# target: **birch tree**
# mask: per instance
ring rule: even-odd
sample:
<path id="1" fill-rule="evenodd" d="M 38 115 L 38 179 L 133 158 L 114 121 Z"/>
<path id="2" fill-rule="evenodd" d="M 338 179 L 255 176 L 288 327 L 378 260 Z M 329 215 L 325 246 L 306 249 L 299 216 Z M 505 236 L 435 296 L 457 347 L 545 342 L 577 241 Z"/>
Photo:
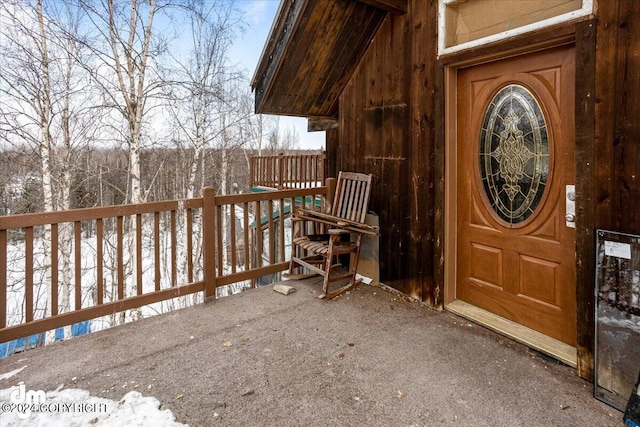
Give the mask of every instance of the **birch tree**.
<path id="1" fill-rule="evenodd" d="M 17 146 L 27 145 L 33 147 L 39 158 L 44 211 L 71 209 L 71 179 L 74 163 L 73 158 L 91 136 L 92 123 L 96 121 L 96 111 L 87 103 L 90 98 L 85 89 L 84 75 L 76 60 L 82 56 L 82 47 L 75 41 L 80 27 L 81 17 L 67 2 L 47 2 L 39 0 L 33 5 L 21 2 L 4 3 L 0 6 L 2 49 L 3 60 L 0 65 L 0 127 Z M 44 256 L 50 260 L 51 250 L 60 250 L 62 255 L 60 312 L 69 311 L 71 303 L 72 270 L 70 253 L 72 245 L 70 224 L 62 224 L 59 230 L 60 247 L 50 248 L 50 227 L 45 227 L 43 239 Z M 51 293 L 49 285 L 45 314 L 49 317 L 51 306 Z M 45 264 L 47 279 L 51 281 L 51 262 Z M 66 335 L 70 335 L 70 329 L 66 328 Z"/>
<path id="2" fill-rule="evenodd" d="M 123 132 L 116 123 L 111 130 L 115 135 L 120 134 L 128 148 L 129 162 L 129 184 L 127 202 L 132 203 L 145 202 L 145 193 L 141 186 L 141 176 L 140 153 L 145 115 L 161 95 L 161 89 L 167 82 L 160 76 L 160 62 L 167 49 L 167 42 L 155 32 L 154 24 L 158 12 L 169 7 L 169 3 L 152 0 L 100 0 L 96 1 L 80 0 L 80 5 L 87 15 L 95 32 L 94 36 L 83 40 L 87 47 L 91 49 L 94 58 L 84 65 L 95 83 L 101 89 L 105 107 L 112 109 L 121 117 L 125 124 Z"/>
<path id="3" fill-rule="evenodd" d="M 185 5 L 188 17 L 191 48 L 187 56 L 174 58 L 177 68 L 176 79 L 179 83 L 171 87 L 171 95 L 175 102 L 170 105 L 169 109 L 175 131 L 174 140 L 179 149 L 189 151 L 190 164 L 187 170 L 186 187 L 184 197 L 193 198 L 197 191 L 201 191 L 205 172 L 206 152 L 217 146 L 227 131 L 227 127 L 235 125 L 228 121 L 225 114 L 231 102 L 228 90 L 229 84 L 240 79 L 240 74 L 230 66 L 227 56 L 235 34 L 241 28 L 242 24 L 232 2 L 225 0 L 189 0 Z M 182 235 L 179 247 L 181 258 L 185 260 L 186 236 Z M 179 266 L 179 276 L 186 284 L 186 261 Z M 196 254 L 201 253 L 201 247 L 195 247 Z M 185 219 L 182 214 L 179 219 L 183 224 Z M 197 237 L 194 242 L 201 242 Z"/>
<path id="4" fill-rule="evenodd" d="M 219 120 L 221 105 L 228 105 L 230 95 L 227 91 L 228 83 L 241 79 L 240 74 L 229 65 L 227 55 L 236 31 L 242 27 L 232 2 L 221 0 L 189 0 L 186 6 L 189 19 L 191 50 L 187 57 L 175 58 L 178 70 L 177 76 L 178 84 L 172 88 L 172 95 L 175 100 L 169 107 L 176 132 L 175 139 L 179 146 L 193 152 L 192 162 L 188 172 L 187 187 L 185 197 L 190 198 L 195 196 L 198 171 L 207 148 L 211 148 L 224 129 Z"/>
<path id="5" fill-rule="evenodd" d="M 92 60 L 84 64 L 93 81 L 102 92 L 104 106 L 114 112 L 122 121 L 114 121 L 110 133 L 126 145 L 128 154 L 128 185 L 126 202 L 131 203 L 145 202 L 147 193 L 142 187 L 140 154 L 146 115 L 154 108 L 159 106 L 163 86 L 168 82 L 162 77 L 161 60 L 167 49 L 167 42 L 155 28 L 158 13 L 171 7 L 171 1 L 153 0 L 80 0 L 79 4 L 87 15 L 94 33 L 93 37 L 81 40 L 92 51 Z M 126 276 L 129 283 L 129 294 L 136 294 L 136 283 L 131 274 L 137 270 L 136 247 L 131 217 L 125 223 L 128 253 L 126 264 Z M 141 317 L 141 310 L 137 309 L 130 312 L 131 318 Z"/>

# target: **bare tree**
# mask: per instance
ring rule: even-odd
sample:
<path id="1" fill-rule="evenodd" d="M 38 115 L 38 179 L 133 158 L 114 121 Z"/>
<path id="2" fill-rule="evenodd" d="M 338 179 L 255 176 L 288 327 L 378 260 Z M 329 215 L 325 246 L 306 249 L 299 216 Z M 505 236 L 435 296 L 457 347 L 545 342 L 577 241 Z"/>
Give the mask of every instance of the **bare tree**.
<path id="1" fill-rule="evenodd" d="M 167 84 L 166 80 L 162 77 L 161 60 L 167 49 L 167 40 L 155 29 L 157 13 L 171 8 L 171 1 L 155 0 L 79 0 L 79 5 L 86 14 L 94 32 L 93 37 L 81 40 L 92 52 L 92 60 L 84 63 L 85 69 L 90 73 L 91 79 L 100 89 L 104 98 L 104 106 L 115 112 L 123 122 L 114 121 L 110 134 L 121 135 L 121 141 L 126 144 L 128 152 L 128 163 L 127 202 L 134 203 L 145 202 L 148 193 L 142 188 L 141 165 L 141 148 L 145 116 L 155 107 L 159 106 L 163 86 Z M 132 274 L 139 269 L 136 263 L 137 242 L 133 235 L 133 222 L 130 217 L 125 222 L 128 253 L 126 267 L 129 292 L 134 295 L 137 286 Z M 130 314 L 132 318 L 141 317 L 141 310 L 132 310 Z M 125 320 L 123 315 L 121 321 Z"/>
<path id="2" fill-rule="evenodd" d="M 0 128 L 17 147 L 24 145 L 33 147 L 40 160 L 40 172 L 44 211 L 71 209 L 71 178 L 75 163 L 73 159 L 90 138 L 99 110 L 94 110 L 89 103 L 90 97 L 86 90 L 86 76 L 76 61 L 83 55 L 83 47 L 75 41 L 82 17 L 66 2 L 48 2 L 39 0 L 33 5 L 21 2 L 3 3 L 0 7 L 0 13 L 3 23 L 0 30 L 3 60 L 0 66 Z M 69 224 L 63 224 L 60 228 L 60 248 L 50 248 L 50 228 L 46 228 L 43 238 L 45 256 L 50 257 L 51 250 L 60 250 L 62 254 L 61 312 L 69 310 L 71 303 L 71 229 Z M 50 315 L 51 301 L 46 302 L 46 315 Z M 47 277 L 51 280 L 50 265 L 46 263 Z"/>
<path id="3" fill-rule="evenodd" d="M 92 50 L 93 58 L 85 66 L 92 79 L 100 88 L 105 99 L 104 104 L 118 113 L 125 123 L 125 127 L 121 130 L 117 125 L 111 130 L 116 134 L 120 133 L 128 147 L 129 163 L 129 177 L 128 202 L 133 203 L 144 202 L 145 194 L 141 186 L 140 152 L 145 114 L 154 106 L 154 100 L 159 99 L 162 87 L 167 83 L 161 76 L 160 61 L 167 49 L 167 41 L 154 30 L 154 21 L 158 12 L 171 6 L 170 2 L 163 2 L 155 0 L 102 0 L 96 1 L 80 0 L 80 5 L 87 15 L 95 32 L 94 37 L 82 40 Z"/>
<path id="4" fill-rule="evenodd" d="M 231 117 L 228 111 L 236 109 L 234 94 L 229 91 L 233 84 L 241 79 L 240 73 L 230 66 L 227 55 L 236 31 L 241 30 L 242 24 L 232 2 L 227 0 L 188 0 L 185 6 L 189 22 L 191 49 L 185 57 L 174 57 L 178 69 L 176 75 L 177 84 L 171 87 L 171 97 L 176 101 L 168 107 L 175 131 L 173 139 L 179 149 L 189 153 L 190 163 L 187 169 L 186 188 L 183 197 L 190 198 L 195 196 L 197 190 L 201 190 L 205 172 L 206 153 L 213 148 L 222 148 L 221 157 L 226 160 L 225 136 L 229 134 L 229 129 L 238 124 L 240 120 L 237 116 Z M 186 236 L 182 235 L 178 249 L 185 259 Z M 186 281 L 186 262 L 179 266 L 179 277 Z M 224 194 L 226 185 L 220 187 L 220 192 Z M 180 215 L 179 219 L 182 223 L 186 219 Z M 201 248 L 195 247 L 196 254 L 200 252 Z"/>
<path id="5" fill-rule="evenodd" d="M 288 152 L 298 149 L 299 143 L 299 135 L 294 127 L 288 127 L 284 129 L 281 129 L 279 116 L 275 121 L 275 125 L 272 127 L 267 136 L 267 145 L 268 149 L 271 153 Z"/>
<path id="6" fill-rule="evenodd" d="M 229 83 L 240 79 L 241 75 L 229 65 L 227 55 L 235 33 L 242 25 L 232 3 L 226 0 L 189 0 L 185 6 L 188 13 L 192 48 L 186 57 L 174 59 L 178 67 L 177 77 L 178 83 L 171 88 L 171 96 L 176 101 L 168 106 L 176 131 L 173 139 L 179 147 L 192 151 L 193 155 L 188 174 L 188 184 L 185 195 L 188 199 L 194 196 L 198 169 L 202 164 L 205 150 L 213 147 L 220 138 L 226 126 L 232 125 L 221 121 L 220 116 L 232 107 L 233 100 L 228 92 Z"/>
<path id="7" fill-rule="evenodd" d="M 263 149 L 266 144 L 266 138 L 276 124 L 275 117 L 263 114 L 254 114 L 254 97 L 250 89 L 248 84 L 246 88 L 240 95 L 241 108 L 244 110 L 244 114 L 246 118 L 244 125 L 240 128 L 241 136 L 244 142 L 243 147 L 243 152 L 248 168 L 250 167 L 250 156 L 255 154 L 258 155 L 263 155 Z"/>

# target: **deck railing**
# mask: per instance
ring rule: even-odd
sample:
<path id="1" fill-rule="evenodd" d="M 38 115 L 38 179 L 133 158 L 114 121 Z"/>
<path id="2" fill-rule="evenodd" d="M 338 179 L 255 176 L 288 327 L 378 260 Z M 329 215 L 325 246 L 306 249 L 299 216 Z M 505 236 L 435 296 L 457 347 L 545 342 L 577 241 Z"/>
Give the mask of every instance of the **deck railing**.
<path id="1" fill-rule="evenodd" d="M 250 160 L 250 183 L 251 187 L 262 187 L 279 189 L 292 188 L 305 188 L 318 187 L 323 185 L 325 180 L 325 154 L 295 155 L 291 155 L 277 154 L 279 155 L 256 156 L 252 156 Z"/>
<path id="2" fill-rule="evenodd" d="M 215 297 L 217 288 L 239 282 L 255 283 L 257 279 L 285 270 L 287 266 L 288 216 L 294 204 L 322 209 L 333 180 L 328 180 L 328 186 L 216 197 L 213 188 L 206 188 L 201 198 L 0 217 L 0 343 L 84 321 L 131 310 L 177 297 L 200 293 L 207 299 Z"/>

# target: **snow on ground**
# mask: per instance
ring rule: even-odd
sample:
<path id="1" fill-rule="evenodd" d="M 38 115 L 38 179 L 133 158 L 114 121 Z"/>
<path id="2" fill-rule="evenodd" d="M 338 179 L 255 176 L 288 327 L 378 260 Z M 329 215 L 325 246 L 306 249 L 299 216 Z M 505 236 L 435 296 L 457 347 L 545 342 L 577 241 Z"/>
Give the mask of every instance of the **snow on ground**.
<path id="1" fill-rule="evenodd" d="M 91 395 L 88 391 L 80 389 L 58 389 L 44 393 L 38 390 L 28 390 L 22 382 L 17 385 L 0 391 L 0 414 L 2 427 L 15 426 L 69 427 L 93 426 L 108 427 L 139 426 L 168 427 L 189 426 L 176 422 L 172 412 L 167 409 L 160 409 L 160 402 L 154 397 L 144 396 L 136 391 L 131 391 L 124 395 L 119 402 Z M 10 375 L 13 371 L 3 375 Z"/>

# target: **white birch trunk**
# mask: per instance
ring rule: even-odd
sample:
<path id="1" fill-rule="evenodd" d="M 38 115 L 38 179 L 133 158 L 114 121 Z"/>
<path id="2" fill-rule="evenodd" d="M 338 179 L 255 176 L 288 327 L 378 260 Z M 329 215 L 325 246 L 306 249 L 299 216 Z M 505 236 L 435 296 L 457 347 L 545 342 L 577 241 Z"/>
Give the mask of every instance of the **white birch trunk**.
<path id="1" fill-rule="evenodd" d="M 222 223 L 223 245 L 222 255 L 223 257 L 223 268 L 228 267 L 229 262 L 227 249 L 229 242 L 229 238 L 233 238 L 236 236 L 229 236 L 229 216 L 234 215 L 228 208 L 228 206 L 223 206 L 222 213 Z M 229 164 L 228 155 L 226 147 L 221 148 L 221 168 L 220 172 L 221 176 L 219 193 L 222 195 L 227 195 L 228 180 Z"/>
<path id="2" fill-rule="evenodd" d="M 141 186 L 140 143 L 145 99 L 145 77 L 151 40 L 153 21 L 156 9 L 155 0 L 149 0 L 147 17 L 143 37 L 141 53 L 134 50 L 134 46 L 137 33 L 137 25 L 140 18 L 137 1 L 132 0 L 130 5 L 129 26 L 129 37 L 122 47 L 124 55 L 124 64 L 121 60 L 118 46 L 121 41 L 117 32 L 114 0 L 108 0 L 107 4 L 109 13 L 109 39 L 114 59 L 119 88 L 125 104 L 124 115 L 129 127 L 129 180 L 130 186 L 129 203 L 144 203 L 144 195 Z M 134 219 L 130 217 L 129 226 L 126 231 L 128 244 L 127 276 L 128 280 L 129 296 L 136 294 L 137 290 L 137 242 L 134 236 L 135 231 L 133 225 Z M 142 317 L 142 309 L 132 309 L 129 314 L 132 320 Z"/>
<path id="3" fill-rule="evenodd" d="M 42 0 L 38 0 L 36 6 L 36 10 L 38 21 L 41 62 L 41 68 L 43 84 L 42 108 L 40 116 L 41 138 L 39 148 L 39 152 L 41 160 L 41 167 L 44 207 L 45 211 L 53 211 L 55 208 L 54 203 L 51 164 L 51 151 L 52 139 L 49 130 L 51 118 L 51 87 L 48 58 L 47 41 L 44 24 L 44 19 L 42 9 Z M 45 275 L 47 283 L 51 283 L 52 274 L 51 257 L 51 227 L 46 225 L 43 239 L 45 256 L 49 260 L 46 264 L 46 271 Z M 45 314 L 46 317 L 51 316 L 51 303 L 52 299 L 51 286 L 47 286 L 47 294 Z M 55 340 L 54 332 L 48 331 L 46 334 L 45 343 L 49 343 Z"/>

